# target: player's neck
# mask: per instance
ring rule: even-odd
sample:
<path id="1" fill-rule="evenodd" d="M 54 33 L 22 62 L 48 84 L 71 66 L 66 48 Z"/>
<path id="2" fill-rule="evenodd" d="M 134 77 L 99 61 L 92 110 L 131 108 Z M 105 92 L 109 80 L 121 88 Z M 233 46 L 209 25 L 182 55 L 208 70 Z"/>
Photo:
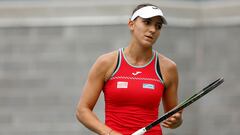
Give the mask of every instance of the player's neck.
<path id="1" fill-rule="evenodd" d="M 131 62 L 138 64 L 136 65 L 141 65 L 150 61 L 154 54 L 153 55 L 152 47 L 146 48 L 142 47 L 138 45 L 131 44 L 126 48 L 125 48 L 124 52 L 126 57 L 127 57 L 128 60 L 133 61 Z"/>

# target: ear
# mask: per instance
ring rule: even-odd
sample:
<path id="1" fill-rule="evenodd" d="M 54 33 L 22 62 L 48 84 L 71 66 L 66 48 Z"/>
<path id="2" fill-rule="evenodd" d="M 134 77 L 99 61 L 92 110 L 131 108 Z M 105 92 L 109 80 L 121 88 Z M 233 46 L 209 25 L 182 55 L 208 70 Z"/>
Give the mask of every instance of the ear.
<path id="1" fill-rule="evenodd" d="M 128 22 L 128 26 L 131 31 L 133 31 L 134 27 L 134 21 L 131 21 L 129 18 Z"/>

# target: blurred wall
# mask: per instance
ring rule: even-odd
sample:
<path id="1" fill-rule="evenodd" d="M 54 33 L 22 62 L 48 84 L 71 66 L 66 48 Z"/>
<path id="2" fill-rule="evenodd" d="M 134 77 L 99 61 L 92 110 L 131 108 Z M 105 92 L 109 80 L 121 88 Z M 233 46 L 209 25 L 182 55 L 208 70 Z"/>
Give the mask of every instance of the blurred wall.
<path id="1" fill-rule="evenodd" d="M 7 135 L 87 135 L 93 134 L 75 119 L 75 108 L 89 69 L 99 55 L 127 46 L 130 34 L 126 22 L 135 4 L 147 1 L 92 1 L 27 1 L 23 2 L 17 1 L 0 1 L 0 135 Z M 224 135 L 228 134 L 239 135 L 240 117 L 239 113 L 240 83 L 239 85 L 240 51 L 240 5 L 239 1 L 203 2 L 158 1 L 153 0 L 152 3 L 159 5 L 163 8 L 169 23 L 170 24 L 162 29 L 161 36 L 155 45 L 155 49 L 177 62 L 180 79 L 179 92 L 180 102 L 211 81 L 222 75 L 225 79 L 225 83 L 214 91 L 185 110 L 183 124 L 180 128 L 173 130 L 164 129 L 165 134 L 172 135 Z M 104 104 L 102 96 L 96 106 L 95 111 L 103 122 L 104 120 Z"/>

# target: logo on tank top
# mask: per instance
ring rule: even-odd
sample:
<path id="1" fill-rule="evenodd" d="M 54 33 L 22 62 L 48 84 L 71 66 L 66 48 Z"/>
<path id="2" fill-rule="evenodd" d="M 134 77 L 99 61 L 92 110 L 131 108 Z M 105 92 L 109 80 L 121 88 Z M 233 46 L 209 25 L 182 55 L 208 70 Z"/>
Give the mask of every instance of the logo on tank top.
<path id="1" fill-rule="evenodd" d="M 117 82 L 117 88 L 128 88 L 128 82 Z"/>
<path id="2" fill-rule="evenodd" d="M 150 84 L 144 83 L 143 86 L 143 88 L 147 89 L 151 89 L 154 90 L 155 89 L 155 85 L 154 84 Z"/>
<path id="3" fill-rule="evenodd" d="M 132 73 L 132 75 L 136 76 L 137 75 L 143 73 L 139 71 L 134 72 L 136 73 Z"/>

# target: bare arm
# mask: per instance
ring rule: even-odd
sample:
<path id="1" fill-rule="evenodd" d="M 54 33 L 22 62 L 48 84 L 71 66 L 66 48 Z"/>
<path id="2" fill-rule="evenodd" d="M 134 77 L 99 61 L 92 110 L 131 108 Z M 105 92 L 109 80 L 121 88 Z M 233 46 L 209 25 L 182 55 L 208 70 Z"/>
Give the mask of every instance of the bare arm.
<path id="1" fill-rule="evenodd" d="M 93 111 L 93 109 L 98 99 L 102 89 L 104 85 L 104 81 L 106 77 L 106 75 L 111 65 L 107 59 L 106 60 L 106 56 L 102 56 L 98 58 L 96 62 L 91 69 L 88 75 L 87 80 L 83 89 L 83 92 L 81 96 L 77 107 L 76 114 L 77 118 L 81 123 L 94 132 L 101 135 L 108 135 L 110 131 L 112 135 L 114 131 L 99 120 Z"/>
<path id="2" fill-rule="evenodd" d="M 164 112 L 168 112 L 169 111 L 173 108 L 178 105 L 178 90 L 177 92 L 178 86 L 178 73 L 176 64 L 172 61 L 170 59 L 164 58 L 161 62 L 165 65 L 163 68 L 163 75 L 166 89 L 163 96 L 163 102 Z M 182 112 L 179 112 L 175 114 L 174 115 L 163 122 L 162 125 L 167 128 L 175 128 L 179 127 L 182 123 Z"/>

